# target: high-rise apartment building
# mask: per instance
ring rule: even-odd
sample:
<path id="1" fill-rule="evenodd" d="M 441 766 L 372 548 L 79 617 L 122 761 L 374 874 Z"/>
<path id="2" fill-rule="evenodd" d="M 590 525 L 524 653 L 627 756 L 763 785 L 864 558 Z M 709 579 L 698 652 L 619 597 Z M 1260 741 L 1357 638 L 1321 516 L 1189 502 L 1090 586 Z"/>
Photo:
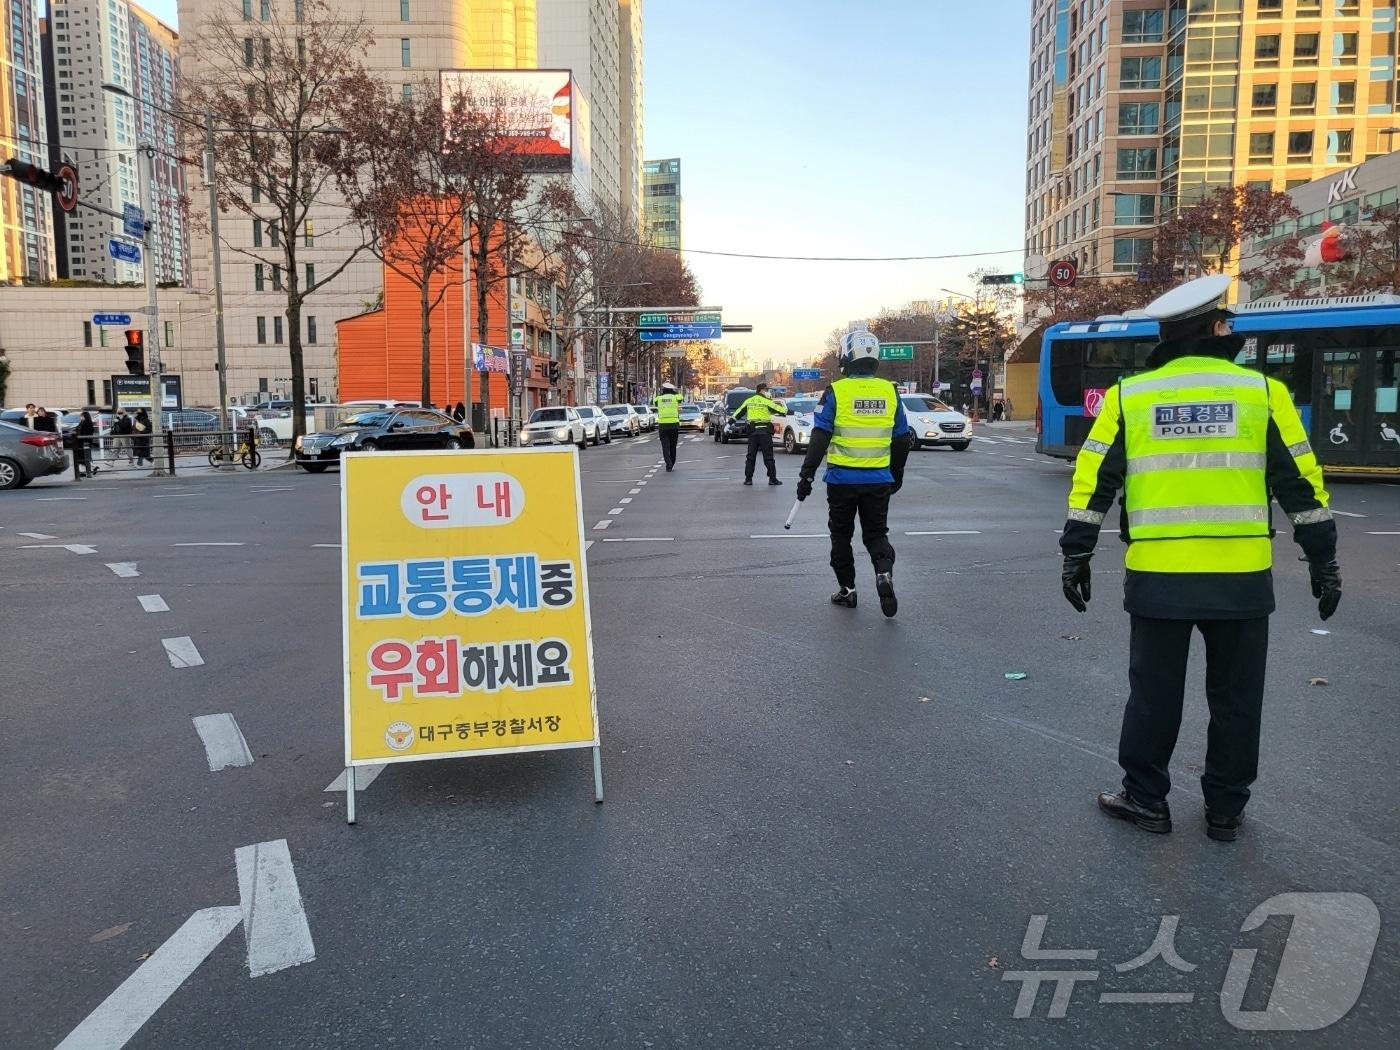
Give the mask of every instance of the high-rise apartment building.
<path id="1" fill-rule="evenodd" d="M 679 157 L 645 162 L 643 180 L 645 206 L 644 219 L 644 233 L 646 242 L 652 246 L 679 250 L 683 247 L 682 234 L 681 162 Z"/>
<path id="2" fill-rule="evenodd" d="M 185 177 L 178 157 L 176 120 L 168 114 L 178 105 L 179 75 L 176 32 L 136 5 L 122 0 L 52 0 L 46 47 L 46 74 L 52 125 L 49 133 L 59 159 L 72 163 L 78 172 L 82 200 L 120 213 L 127 204 L 140 206 L 154 222 L 156 271 L 159 281 L 186 284 L 189 279 L 189 229 L 184 207 Z M 138 283 L 144 279 L 143 266 L 113 261 L 107 250 L 108 237 L 122 230 L 122 222 L 80 207 L 73 213 L 54 212 L 59 275 L 115 283 Z M 143 184 L 137 146 L 143 143 L 154 144 L 156 210 L 153 216 Z M 104 83 L 124 90 L 125 95 L 103 90 Z"/>
<path id="3" fill-rule="evenodd" d="M 602 202 L 640 225 L 640 167 L 642 152 L 642 21 L 641 0 L 538 0 L 539 66 L 572 70 L 575 83 L 588 101 L 591 113 L 591 153 L 593 193 Z"/>
<path id="4" fill-rule="evenodd" d="M 1219 185 L 1250 184 L 1283 190 L 1390 150 L 1396 115 L 1397 9 L 1381 0 L 1032 0 L 1026 216 L 1026 254 L 1075 260 L 1084 274 L 1135 273 L 1151 254 L 1152 229 L 1168 211 Z"/>
<path id="5" fill-rule="evenodd" d="M 47 167 L 50 161 L 49 155 L 40 24 L 44 0 L 9 0 L 5 18 L 0 21 L 0 144 L 5 156 Z M 12 179 L 0 179 L 0 281 L 13 282 L 28 279 L 49 280 L 56 275 L 52 217 L 53 206 L 50 194 L 23 185 Z"/>

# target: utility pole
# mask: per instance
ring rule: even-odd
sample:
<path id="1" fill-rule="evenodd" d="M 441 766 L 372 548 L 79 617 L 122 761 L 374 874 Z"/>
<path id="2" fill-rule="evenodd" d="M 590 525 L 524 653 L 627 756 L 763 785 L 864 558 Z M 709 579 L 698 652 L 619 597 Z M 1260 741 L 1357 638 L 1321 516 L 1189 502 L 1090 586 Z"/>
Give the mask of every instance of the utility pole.
<path id="1" fill-rule="evenodd" d="M 208 188 L 212 249 L 213 280 L 215 297 L 215 324 L 220 426 L 232 448 L 238 447 L 236 439 L 232 436 L 228 413 L 227 367 L 218 202 L 216 178 L 214 123 L 211 111 L 204 111 L 205 135 L 205 180 Z M 236 469 L 233 456 L 220 458 L 219 469 L 232 471 Z"/>
<path id="2" fill-rule="evenodd" d="M 145 274 L 148 296 L 148 323 L 149 369 L 152 405 L 151 420 L 151 436 L 153 459 L 152 477 L 166 477 L 168 473 L 164 466 L 161 417 L 164 402 L 161 362 L 161 327 L 159 318 L 154 243 L 155 217 L 157 213 L 157 191 L 154 166 L 154 143 L 142 143 L 137 149 L 143 159 L 141 170 L 145 185 L 147 215 L 144 227 Z"/>

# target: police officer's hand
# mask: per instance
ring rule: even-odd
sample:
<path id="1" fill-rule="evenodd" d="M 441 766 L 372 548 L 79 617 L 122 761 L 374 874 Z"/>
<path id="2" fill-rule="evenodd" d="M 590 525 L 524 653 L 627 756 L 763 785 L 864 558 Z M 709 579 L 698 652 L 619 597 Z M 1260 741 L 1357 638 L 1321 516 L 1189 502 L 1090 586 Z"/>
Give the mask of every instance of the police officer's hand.
<path id="1" fill-rule="evenodd" d="M 1309 567 L 1312 595 L 1319 600 L 1319 614 L 1322 621 L 1328 620 L 1337 608 L 1342 594 L 1342 584 L 1339 566 L 1336 560 L 1325 561 L 1309 561 Z"/>
<path id="2" fill-rule="evenodd" d="M 1082 613 L 1086 611 L 1087 605 L 1091 598 L 1091 579 L 1090 564 L 1091 554 L 1065 555 L 1062 572 L 1062 589 L 1065 597 L 1076 610 Z"/>
<path id="3" fill-rule="evenodd" d="M 799 479 L 796 490 L 796 494 L 799 501 L 804 501 L 812 492 L 813 487 L 811 478 L 804 476 Z"/>
<path id="4" fill-rule="evenodd" d="M 899 476 L 896 476 L 890 492 L 891 496 L 898 493 L 901 490 L 903 482 L 903 477 L 901 473 Z"/>

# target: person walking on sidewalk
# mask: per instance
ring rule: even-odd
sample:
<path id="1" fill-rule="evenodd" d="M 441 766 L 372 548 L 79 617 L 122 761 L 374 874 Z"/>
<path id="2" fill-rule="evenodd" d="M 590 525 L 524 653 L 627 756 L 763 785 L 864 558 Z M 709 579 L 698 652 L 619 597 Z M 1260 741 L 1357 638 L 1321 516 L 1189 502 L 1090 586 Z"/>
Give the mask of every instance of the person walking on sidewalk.
<path id="1" fill-rule="evenodd" d="M 118 407 L 112 420 L 109 430 L 110 441 L 108 458 L 111 463 L 119 462 L 132 463 L 132 445 L 133 423 L 131 417 L 127 415 L 124 409 Z"/>
<path id="2" fill-rule="evenodd" d="M 661 391 L 653 400 L 657 416 L 659 440 L 661 445 L 666 472 L 671 472 L 676 462 L 680 418 L 679 414 L 681 399 L 673 383 L 666 382 L 662 384 Z"/>
<path id="3" fill-rule="evenodd" d="M 135 462 L 138 467 L 147 461 L 153 464 L 152 448 L 151 421 L 144 407 L 136 412 L 133 422 L 133 436 L 132 440 Z"/>
<path id="4" fill-rule="evenodd" d="M 89 411 L 83 411 L 74 432 L 74 453 L 78 465 L 85 473 L 85 477 L 92 478 L 100 469 L 93 464 L 93 448 L 96 438 L 97 429 Z"/>
<path id="5" fill-rule="evenodd" d="M 751 487 L 757 454 L 761 451 L 770 486 L 782 485 L 777 475 L 772 442 L 773 434 L 772 415 L 786 415 L 785 406 L 767 397 L 768 383 L 759 382 L 756 388 L 756 392 L 742 403 L 735 414 L 736 418 L 747 418 L 751 425 L 746 454 L 744 485 Z"/>

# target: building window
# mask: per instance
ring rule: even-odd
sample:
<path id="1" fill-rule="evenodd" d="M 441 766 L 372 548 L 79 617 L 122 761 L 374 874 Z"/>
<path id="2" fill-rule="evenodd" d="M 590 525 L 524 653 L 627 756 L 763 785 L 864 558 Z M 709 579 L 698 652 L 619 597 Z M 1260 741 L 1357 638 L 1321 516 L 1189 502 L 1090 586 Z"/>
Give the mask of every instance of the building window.
<path id="1" fill-rule="evenodd" d="M 1148 238 L 1115 238 L 1113 244 L 1113 272 L 1135 272 L 1150 259 L 1152 240 Z"/>
<path id="2" fill-rule="evenodd" d="M 1355 114 L 1356 105 L 1356 82 L 1334 82 L 1331 86 L 1331 103 L 1330 110 L 1333 115 Z"/>
<path id="3" fill-rule="evenodd" d="M 283 341 L 283 318 L 281 315 L 273 316 L 273 323 L 274 343 L 280 345 Z"/>
<path id="4" fill-rule="evenodd" d="M 1114 199 L 1114 224 L 1118 226 L 1130 226 L 1151 225 L 1155 219 L 1155 194 L 1135 194 L 1129 193 L 1117 195 Z"/>
<path id="5" fill-rule="evenodd" d="M 255 41 L 250 37 L 243 40 L 244 58 L 245 67 L 252 68 L 255 61 Z"/>
<path id="6" fill-rule="evenodd" d="M 1293 54 L 1295 63 L 1303 65 L 1317 65 L 1319 53 L 1319 33 L 1304 33 L 1295 35 Z"/>
<path id="7" fill-rule="evenodd" d="M 1282 13 L 1283 0 L 1258 0 L 1257 8 L 1259 18 L 1280 18 Z"/>
<path id="8" fill-rule="evenodd" d="M 263 315 L 256 317 L 256 340 L 259 345 L 265 345 L 267 341 L 267 332 L 266 319 Z"/>
<path id="9" fill-rule="evenodd" d="M 103 389 L 102 403 L 109 406 L 113 404 L 112 392 L 110 379 L 104 379 L 102 382 L 102 391 Z"/>
<path id="10" fill-rule="evenodd" d="M 98 340 L 99 346 L 104 347 L 108 346 L 107 331 L 106 327 L 98 327 Z"/>
<path id="11" fill-rule="evenodd" d="M 1141 11 L 1125 11 L 1123 18 L 1123 43 L 1160 43 L 1163 39 L 1163 20 L 1164 12 L 1160 10 L 1143 10 Z"/>
<path id="12" fill-rule="evenodd" d="M 1291 89 L 1290 115 L 1307 115 L 1316 113 L 1316 106 L 1317 86 L 1315 82 L 1294 83 Z"/>
<path id="13" fill-rule="evenodd" d="M 265 281 L 264 264 L 258 263 L 254 265 L 254 279 L 255 291 L 260 292 L 265 291 Z"/>
<path id="14" fill-rule="evenodd" d="M 1120 135 L 1152 135 L 1160 132 L 1160 107 L 1158 102 L 1149 103 L 1122 103 L 1119 108 L 1119 126 L 1118 130 Z"/>
<path id="15" fill-rule="evenodd" d="M 90 379 L 86 381 L 87 405 L 96 405 L 96 381 Z"/>
<path id="16" fill-rule="evenodd" d="M 1333 35 L 1333 56 L 1335 65 L 1356 65 L 1358 60 L 1358 34 L 1354 32 L 1340 32 Z"/>
<path id="17" fill-rule="evenodd" d="M 263 231 L 262 220 L 255 218 L 253 221 L 253 247 L 263 247 Z"/>
<path id="18" fill-rule="evenodd" d="M 1333 163 L 1350 162 L 1353 158 L 1353 132 L 1350 128 L 1328 132 L 1327 155 L 1327 163 Z"/>
<path id="19" fill-rule="evenodd" d="M 315 315 L 307 315 L 307 344 L 317 344 L 317 323 Z"/>
<path id="20" fill-rule="evenodd" d="M 403 83 L 401 91 L 401 98 L 406 101 L 411 101 L 413 97 L 413 85 L 410 83 Z"/>
<path id="21" fill-rule="evenodd" d="M 274 248 L 280 247 L 280 225 L 273 221 L 267 221 L 267 230 L 270 246 Z"/>
<path id="22" fill-rule="evenodd" d="M 400 0 L 399 7 L 400 20 L 407 23 L 410 19 L 410 13 L 409 0 Z"/>
<path id="23" fill-rule="evenodd" d="M 401 66 L 408 69 L 411 65 L 411 46 L 409 38 L 401 38 L 400 42 L 401 60 Z"/>
<path id="24" fill-rule="evenodd" d="M 277 291 L 283 290 L 281 265 L 274 264 L 271 268 L 271 281 L 273 289 Z"/>
<path id="25" fill-rule="evenodd" d="M 1129 56 L 1122 59 L 1120 74 L 1120 88 L 1126 90 L 1156 89 L 1161 86 L 1161 58 L 1157 56 Z"/>
<path id="26" fill-rule="evenodd" d="M 315 276 L 315 265 L 308 262 L 305 266 L 305 290 L 309 292 L 315 289 L 316 285 Z"/>
<path id="27" fill-rule="evenodd" d="M 1257 115 L 1271 115 L 1276 114 L 1278 85 L 1273 83 L 1266 85 L 1255 85 L 1252 94 L 1252 114 Z"/>
<path id="28" fill-rule="evenodd" d="M 252 17 L 252 0 L 242 0 L 242 13 L 244 21 L 251 21 Z"/>
<path id="29" fill-rule="evenodd" d="M 251 188 L 251 202 L 255 204 L 261 203 L 262 192 L 261 191 L 260 182 L 255 178 L 252 183 Z"/>
<path id="30" fill-rule="evenodd" d="M 1254 162 L 1271 163 L 1273 159 L 1274 145 L 1274 134 L 1270 131 L 1260 133 L 1251 133 L 1249 140 L 1249 161 Z"/>
<path id="31" fill-rule="evenodd" d="M 93 346 L 92 337 L 92 322 L 88 321 L 83 321 L 83 346 L 89 348 Z"/>
<path id="32" fill-rule="evenodd" d="M 1307 162 L 1311 160 L 1313 148 L 1314 133 L 1310 131 L 1297 131 L 1288 133 L 1288 158 L 1290 162 Z"/>
<path id="33" fill-rule="evenodd" d="M 315 235 L 314 220 L 307 219 L 304 224 L 304 247 L 309 248 L 314 247 Z"/>
<path id="34" fill-rule="evenodd" d="M 1120 148 L 1117 153 L 1117 178 L 1123 180 L 1143 180 L 1156 178 L 1157 174 L 1158 150 L 1154 147 L 1148 148 Z"/>
<path id="35" fill-rule="evenodd" d="M 171 347 L 175 344 L 173 338 L 174 332 L 174 322 L 169 320 L 163 321 L 164 337 L 164 347 Z"/>
<path id="36" fill-rule="evenodd" d="M 260 0 L 260 20 L 267 21 L 271 20 L 271 0 Z"/>
<path id="37" fill-rule="evenodd" d="M 1255 59 L 1257 64 L 1277 64 L 1280 56 L 1280 36 L 1275 34 L 1257 36 L 1255 44 Z"/>

